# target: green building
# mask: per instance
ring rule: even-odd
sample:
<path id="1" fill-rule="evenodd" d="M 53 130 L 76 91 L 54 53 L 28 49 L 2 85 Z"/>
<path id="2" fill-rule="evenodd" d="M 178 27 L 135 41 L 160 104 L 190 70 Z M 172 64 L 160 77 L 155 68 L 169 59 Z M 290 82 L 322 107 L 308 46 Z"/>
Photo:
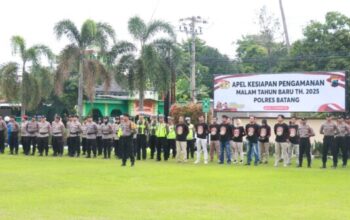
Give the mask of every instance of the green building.
<path id="1" fill-rule="evenodd" d="M 86 116 L 92 114 L 95 119 L 105 116 L 109 116 L 114 117 L 122 114 L 127 113 L 132 116 L 134 116 L 140 113 L 138 110 L 139 104 L 138 93 L 136 92 L 133 94 L 124 89 L 117 83 L 114 80 L 111 84 L 110 90 L 106 93 L 105 93 L 102 85 L 97 87 L 96 88 L 96 95 L 94 101 L 84 100 L 83 105 L 83 116 Z M 148 115 L 159 114 L 164 114 L 164 102 L 158 98 L 158 93 L 154 91 L 145 91 L 144 108 L 143 114 L 144 113 Z"/>

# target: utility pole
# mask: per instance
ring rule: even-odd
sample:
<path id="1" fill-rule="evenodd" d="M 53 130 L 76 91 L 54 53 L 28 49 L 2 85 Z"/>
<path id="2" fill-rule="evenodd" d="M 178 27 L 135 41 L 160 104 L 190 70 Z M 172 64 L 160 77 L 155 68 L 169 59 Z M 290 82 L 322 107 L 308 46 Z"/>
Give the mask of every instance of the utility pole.
<path id="1" fill-rule="evenodd" d="M 195 81 L 196 75 L 195 77 L 196 69 L 196 57 L 195 51 L 196 49 L 195 44 L 196 36 L 202 34 L 202 26 L 198 25 L 200 24 L 205 24 L 208 22 L 199 16 L 191 16 L 193 17 L 189 17 L 180 19 L 180 31 L 190 35 L 191 37 L 191 75 L 190 80 L 191 96 L 191 100 L 194 104 L 196 101 L 196 85 Z"/>
<path id="2" fill-rule="evenodd" d="M 279 0 L 279 3 L 281 14 L 283 24 L 284 32 L 286 43 L 287 49 L 289 53 L 290 48 L 290 44 L 288 32 L 286 20 L 284 12 L 283 3 L 282 5 L 282 0 Z"/>

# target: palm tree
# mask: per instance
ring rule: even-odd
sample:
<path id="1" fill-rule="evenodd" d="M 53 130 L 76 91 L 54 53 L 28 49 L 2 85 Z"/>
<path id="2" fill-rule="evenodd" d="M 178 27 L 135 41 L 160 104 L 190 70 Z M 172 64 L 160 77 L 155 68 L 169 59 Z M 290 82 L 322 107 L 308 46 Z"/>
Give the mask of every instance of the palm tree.
<path id="1" fill-rule="evenodd" d="M 161 75 L 164 80 L 164 87 L 160 90 L 164 92 L 169 92 L 169 99 L 171 104 L 174 104 L 176 101 L 176 77 L 178 73 L 182 72 L 184 61 L 183 51 L 181 49 L 177 44 L 177 43 L 171 40 L 164 39 L 154 40 L 153 44 L 160 55 L 161 59 L 162 69 L 162 73 Z"/>
<path id="2" fill-rule="evenodd" d="M 50 82 L 50 69 L 41 66 L 40 61 L 42 56 L 46 56 L 50 62 L 54 58 L 53 54 L 47 46 L 39 44 L 33 46 L 29 48 L 26 47 L 26 43 L 24 39 L 20 36 L 13 36 L 11 39 L 12 48 L 15 55 L 19 55 L 21 61 L 21 65 L 11 62 L 3 65 L 0 71 L 3 78 L 2 83 L 3 92 L 8 100 L 13 100 L 18 99 L 18 88 L 20 88 L 20 99 L 22 104 L 21 109 L 21 114 L 24 115 L 27 108 L 34 109 L 40 102 L 43 96 L 42 96 L 40 84 L 37 77 L 40 76 L 42 80 Z M 17 88 L 17 92 L 11 92 L 16 88 Z M 20 73 L 23 79 L 19 80 Z M 31 64 L 30 68 L 26 65 Z M 28 73 L 27 69 L 31 69 Z M 44 75 L 40 75 L 44 73 Z"/>
<path id="3" fill-rule="evenodd" d="M 91 102 L 93 100 L 95 93 L 95 88 L 96 80 L 100 79 L 104 83 L 106 92 L 109 89 L 111 80 L 110 74 L 102 62 L 95 58 L 96 53 L 95 49 L 102 53 L 108 49 L 110 39 L 115 43 L 115 33 L 112 27 L 106 23 L 96 22 L 92 20 L 86 20 L 79 31 L 75 24 L 69 20 L 62 20 L 55 25 L 54 32 L 59 40 L 64 35 L 70 40 L 70 44 L 65 47 L 61 52 L 55 78 L 55 90 L 58 95 L 62 94 L 63 82 L 66 81 L 73 72 L 78 72 L 79 77 L 78 90 L 78 115 L 82 117 L 82 111 L 83 93 L 85 92 L 90 100 Z"/>
<path id="4" fill-rule="evenodd" d="M 162 32 L 166 34 L 174 40 L 175 38 L 175 33 L 172 26 L 168 23 L 160 20 L 154 20 L 147 24 L 140 17 L 136 16 L 129 19 L 128 26 L 129 32 L 138 43 L 139 45 L 139 54 L 128 54 L 123 56 L 120 60 L 117 68 L 118 72 L 117 76 L 122 74 L 126 74 L 129 80 L 129 86 L 130 90 L 138 89 L 139 95 L 139 111 L 142 112 L 144 104 L 144 92 L 149 84 L 153 87 L 157 87 L 162 84 L 159 81 L 159 73 L 162 68 L 160 64 L 161 58 L 151 41 L 157 33 Z"/>

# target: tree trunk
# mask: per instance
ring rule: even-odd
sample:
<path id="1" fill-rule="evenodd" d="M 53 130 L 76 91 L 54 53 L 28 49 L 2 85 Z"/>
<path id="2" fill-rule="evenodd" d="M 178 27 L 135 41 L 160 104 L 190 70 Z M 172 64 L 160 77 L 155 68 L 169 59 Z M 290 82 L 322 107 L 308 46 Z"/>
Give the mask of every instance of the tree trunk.
<path id="1" fill-rule="evenodd" d="M 83 88 L 84 84 L 83 67 L 83 60 L 84 59 L 80 58 L 79 65 L 79 75 L 78 92 L 78 115 L 80 119 L 81 119 L 83 112 Z"/>
<path id="2" fill-rule="evenodd" d="M 25 97 L 24 94 L 24 82 L 25 66 L 25 62 L 23 62 L 22 71 L 21 89 L 22 90 L 21 93 L 21 116 L 25 115 L 26 111 Z"/>
<path id="3" fill-rule="evenodd" d="M 140 87 L 139 92 L 139 110 L 138 108 L 139 113 L 142 113 L 144 109 L 144 91 L 143 87 Z"/>
<path id="4" fill-rule="evenodd" d="M 171 105 L 175 103 L 176 101 L 176 71 L 174 70 L 172 70 L 171 76 L 171 80 L 170 95 L 170 103 Z"/>
<path id="5" fill-rule="evenodd" d="M 288 30 L 285 16 L 284 11 L 282 0 L 279 0 L 279 3 L 281 14 L 283 26 L 285 36 L 286 44 L 288 52 L 290 51 L 290 44 Z"/>

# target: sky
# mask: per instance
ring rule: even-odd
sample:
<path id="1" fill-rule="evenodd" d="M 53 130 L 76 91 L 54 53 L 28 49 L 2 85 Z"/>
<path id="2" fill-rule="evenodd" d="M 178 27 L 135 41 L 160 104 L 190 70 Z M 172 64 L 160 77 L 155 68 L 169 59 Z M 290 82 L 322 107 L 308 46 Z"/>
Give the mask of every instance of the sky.
<path id="1" fill-rule="evenodd" d="M 117 40 L 126 40 L 133 41 L 127 30 L 127 22 L 130 17 L 137 15 L 148 22 L 155 18 L 170 22 L 178 29 L 180 18 L 192 16 L 200 16 L 206 19 L 209 23 L 203 27 L 203 35 L 198 36 L 210 46 L 218 48 L 221 52 L 234 59 L 235 53 L 235 42 L 244 35 L 257 33 L 259 29 L 257 23 L 258 12 L 265 5 L 269 13 L 280 19 L 280 14 L 278 0 L 206 0 L 202 1 L 188 0 L 88 0 L 81 1 L 77 0 L 7 0 L 0 3 L 0 64 L 17 59 L 13 56 L 10 44 L 11 35 L 21 35 L 26 41 L 28 47 L 34 44 L 46 44 L 57 54 L 68 43 L 67 39 L 57 40 L 53 32 L 54 24 L 63 19 L 71 19 L 78 27 L 87 19 L 110 23 L 114 28 L 117 35 Z M 291 42 L 302 38 L 302 30 L 311 20 L 324 21 L 325 14 L 330 11 L 338 11 L 350 17 L 350 0 L 283 0 L 284 7 Z M 179 32 L 177 37 L 179 41 L 187 39 L 186 34 Z"/>

